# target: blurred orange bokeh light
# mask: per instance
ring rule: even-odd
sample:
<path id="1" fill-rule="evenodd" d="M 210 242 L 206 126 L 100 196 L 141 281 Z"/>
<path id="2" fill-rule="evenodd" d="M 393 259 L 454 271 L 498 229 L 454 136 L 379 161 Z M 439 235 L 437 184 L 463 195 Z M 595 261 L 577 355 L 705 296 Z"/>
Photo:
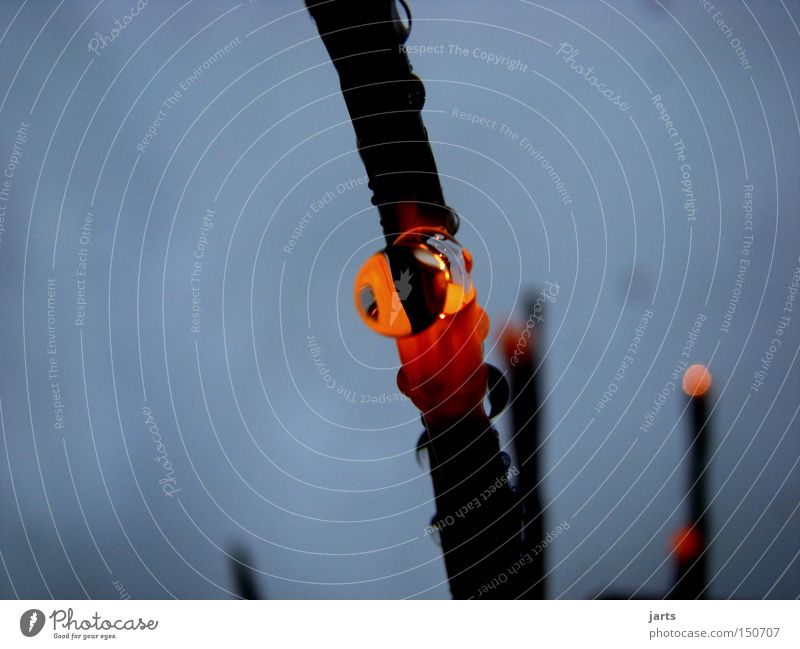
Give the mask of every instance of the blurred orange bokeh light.
<path id="1" fill-rule="evenodd" d="M 708 392 L 712 382 L 711 374 L 705 366 L 701 364 L 696 364 L 689 367 L 685 373 L 683 379 L 683 389 L 686 394 L 692 397 L 702 396 Z"/>
<path id="2" fill-rule="evenodd" d="M 670 540 L 671 549 L 680 563 L 686 563 L 697 558 L 701 554 L 703 547 L 703 541 L 700 534 L 697 529 L 688 525 L 684 525 L 673 534 Z"/>

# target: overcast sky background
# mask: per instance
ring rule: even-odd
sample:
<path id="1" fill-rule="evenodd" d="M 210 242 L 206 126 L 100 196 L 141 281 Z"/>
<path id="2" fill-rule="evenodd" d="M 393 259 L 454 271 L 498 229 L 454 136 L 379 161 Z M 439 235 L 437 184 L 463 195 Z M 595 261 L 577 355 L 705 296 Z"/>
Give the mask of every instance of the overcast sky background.
<path id="1" fill-rule="evenodd" d="M 3 445 L 0 455 L 0 593 L 5 597 L 116 598 L 120 583 L 133 598 L 226 598 L 234 588 L 225 552 L 245 547 L 264 593 L 273 598 L 445 598 L 448 592 L 441 551 L 425 530 L 434 513 L 430 480 L 413 451 L 420 428 L 417 411 L 396 392 L 396 348 L 361 324 L 352 306 L 352 280 L 362 260 L 383 245 L 335 71 L 301 2 L 150 2 L 112 39 L 113 21 L 130 13 L 135 0 L 115 2 L 3 2 L 0 9 L 0 160 L 8 181 L 0 243 L 0 397 Z M 460 240 L 473 253 L 477 293 L 493 324 L 486 352 L 500 366 L 494 337 L 512 312 L 521 313 L 529 294 L 549 280 L 560 287 L 539 334 L 545 402 L 545 530 L 570 523 L 548 550 L 548 597 L 582 598 L 621 592 L 657 595 L 672 583 L 669 537 L 686 518 L 687 403 L 667 386 L 696 319 L 704 319 L 689 360 L 708 364 L 714 377 L 713 459 L 709 467 L 712 597 L 796 597 L 800 591 L 798 496 L 800 307 L 796 304 L 760 388 L 752 383 L 778 327 L 795 270 L 799 266 L 800 4 L 720 1 L 710 13 L 698 1 L 417 2 L 409 45 L 435 45 L 434 52 L 410 57 L 428 92 L 424 115 L 448 202 L 461 214 Z M 652 312 L 632 365 L 618 382 L 614 377 L 645 313 Z M 624 111 L 572 68 L 587 67 L 629 107 Z M 286 253 L 294 228 L 317 200 L 324 203 Z M 524 142 L 530 142 L 564 183 L 568 201 Z M 639 429 L 662 389 L 668 393 L 650 429 Z M 671 139 L 653 99 L 659 94 L 679 136 Z M 752 234 L 748 267 L 737 283 L 743 242 Z M 745 190 L 752 184 L 752 231 L 745 230 Z M 602 411 L 595 406 L 611 382 L 617 391 Z M 482 125 L 454 117 L 455 110 L 487 118 Z M 77 325 L 79 289 L 85 290 L 85 321 Z M 690 181 L 695 205 L 687 204 L 681 181 Z M 53 385 L 65 419 L 57 428 Z M 80 241 L 87 212 L 92 216 L 90 237 Z M 685 162 L 676 156 L 676 139 L 685 144 Z"/>

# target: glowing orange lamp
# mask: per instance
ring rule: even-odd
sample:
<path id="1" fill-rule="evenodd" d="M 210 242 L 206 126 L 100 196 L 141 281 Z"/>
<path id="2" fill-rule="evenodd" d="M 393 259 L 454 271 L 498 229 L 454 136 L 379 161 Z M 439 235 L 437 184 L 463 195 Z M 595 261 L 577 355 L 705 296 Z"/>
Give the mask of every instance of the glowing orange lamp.
<path id="1" fill-rule="evenodd" d="M 703 364 L 694 364 L 687 369 L 684 375 L 682 385 L 684 392 L 691 397 L 699 397 L 705 395 L 711 386 L 712 382 L 712 378 L 708 369 Z"/>
<path id="2" fill-rule="evenodd" d="M 703 540 L 697 528 L 689 525 L 684 525 L 675 532 L 670 540 L 671 550 L 680 565 L 684 565 L 698 558 L 703 550 Z"/>
<path id="3" fill-rule="evenodd" d="M 681 386 L 689 399 L 691 418 L 688 498 L 691 524 L 684 525 L 672 536 L 672 550 L 677 561 L 676 581 L 670 595 L 677 599 L 693 599 L 703 597 L 708 587 L 707 572 L 708 504 L 705 484 L 708 463 L 707 452 L 710 425 L 709 420 L 708 403 L 712 380 L 711 374 L 705 365 L 695 364 L 686 369 Z"/>
<path id="4" fill-rule="evenodd" d="M 402 367 L 398 374 L 398 386 L 421 411 L 427 423 L 432 424 L 455 420 L 475 411 L 483 414 L 483 401 L 487 391 L 487 369 L 483 361 L 483 341 L 489 332 L 489 319 L 476 300 L 476 292 L 471 280 L 472 259 L 468 251 L 442 228 L 422 226 L 402 233 L 385 249 L 369 258 L 355 277 L 354 296 L 356 307 L 365 323 L 376 332 L 396 339 Z"/>

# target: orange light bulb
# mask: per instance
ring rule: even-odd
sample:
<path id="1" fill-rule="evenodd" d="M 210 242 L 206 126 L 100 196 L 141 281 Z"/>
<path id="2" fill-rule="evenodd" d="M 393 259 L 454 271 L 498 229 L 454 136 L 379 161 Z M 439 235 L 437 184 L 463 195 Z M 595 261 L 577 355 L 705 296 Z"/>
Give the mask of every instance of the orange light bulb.
<path id="1" fill-rule="evenodd" d="M 673 534 L 670 540 L 671 549 L 674 554 L 680 563 L 684 564 L 697 558 L 703 550 L 703 540 L 698 530 L 688 525 L 684 525 Z"/>
<path id="2" fill-rule="evenodd" d="M 684 375 L 682 387 L 685 393 L 691 397 L 696 397 L 704 395 L 708 392 L 712 383 L 712 378 L 710 373 L 704 365 L 700 364 L 694 364 L 687 369 Z"/>

